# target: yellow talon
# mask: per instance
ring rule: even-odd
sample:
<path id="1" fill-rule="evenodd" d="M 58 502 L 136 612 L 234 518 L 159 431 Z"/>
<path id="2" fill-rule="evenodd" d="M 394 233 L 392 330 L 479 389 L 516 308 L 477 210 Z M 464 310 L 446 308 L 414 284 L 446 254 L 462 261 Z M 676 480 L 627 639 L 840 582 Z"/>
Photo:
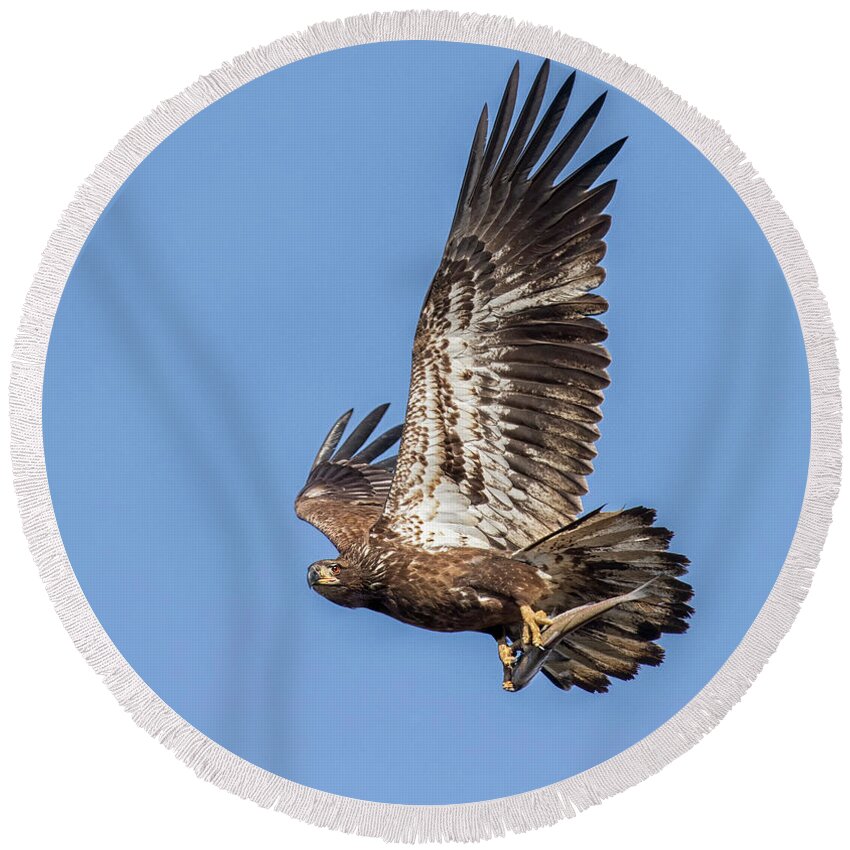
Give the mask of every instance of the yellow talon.
<path id="1" fill-rule="evenodd" d="M 515 688 L 511 680 L 507 680 L 502 682 L 502 686 L 504 690 L 511 692 L 515 691 Z"/>
<path id="2" fill-rule="evenodd" d="M 499 657 L 503 665 L 508 668 L 512 667 L 516 661 L 516 657 L 512 647 L 505 643 L 500 643 L 498 649 Z"/>
<path id="3" fill-rule="evenodd" d="M 537 623 L 542 626 L 548 626 L 552 625 L 552 619 L 547 615 L 545 611 L 540 610 L 535 612 L 534 616 Z"/>
<path id="4" fill-rule="evenodd" d="M 531 644 L 536 647 L 541 647 L 543 644 L 540 626 L 549 626 L 552 622 L 543 610 L 534 611 L 532 607 L 528 605 L 520 606 L 520 612 L 523 620 L 522 639 L 524 644 Z"/>

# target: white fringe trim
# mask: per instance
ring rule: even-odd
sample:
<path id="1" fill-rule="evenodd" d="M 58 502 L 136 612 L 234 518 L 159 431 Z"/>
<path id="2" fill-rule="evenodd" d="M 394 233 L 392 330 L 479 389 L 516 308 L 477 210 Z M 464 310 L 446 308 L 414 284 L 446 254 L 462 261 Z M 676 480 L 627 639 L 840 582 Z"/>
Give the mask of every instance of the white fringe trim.
<path id="1" fill-rule="evenodd" d="M 810 260 L 796 230 L 766 185 L 724 131 L 644 71 L 573 37 L 507 18 L 433 11 L 415 11 L 361 16 L 319 25 L 239 56 L 159 106 L 120 142 L 78 191 L 49 242 L 26 302 L 14 351 L 11 384 L 12 460 L 23 526 L 50 597 L 75 644 L 134 720 L 204 778 L 231 792 L 315 825 L 402 842 L 450 840 L 469 841 L 542 827 L 574 814 L 645 779 L 695 744 L 740 699 L 788 629 L 807 593 L 827 531 L 840 477 L 840 401 L 833 327 Z M 723 174 L 750 209 L 777 256 L 797 306 L 805 340 L 811 384 L 812 440 L 808 482 L 799 524 L 785 564 L 761 612 L 732 656 L 696 697 L 658 730 L 618 755 L 567 780 L 531 792 L 485 802 L 455 805 L 419 806 L 374 803 L 313 790 L 260 769 L 221 747 L 183 720 L 148 687 L 120 655 L 86 601 L 63 548 L 49 493 L 42 442 L 42 383 L 49 338 L 59 299 L 77 254 L 108 201 L 136 167 L 161 141 L 206 106 L 251 80 L 294 61 L 331 50 L 378 41 L 424 39 L 469 42 L 509 48 L 547 57 L 592 75 L 639 100 L 692 142 Z"/>

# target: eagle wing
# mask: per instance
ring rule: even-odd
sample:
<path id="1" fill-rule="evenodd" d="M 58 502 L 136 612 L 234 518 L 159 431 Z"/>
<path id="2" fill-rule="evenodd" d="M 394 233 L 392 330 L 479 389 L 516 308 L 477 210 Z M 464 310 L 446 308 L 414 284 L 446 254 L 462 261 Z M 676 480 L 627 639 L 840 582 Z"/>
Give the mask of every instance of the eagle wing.
<path id="1" fill-rule="evenodd" d="M 388 494 L 396 465 L 396 455 L 380 461 L 376 460 L 398 441 L 402 429 L 400 425 L 381 434 L 364 447 L 390 405 L 382 405 L 367 415 L 338 448 L 339 442 L 354 411 L 349 410 L 336 421 L 322 444 L 312 465 L 305 484 L 295 500 L 296 515 L 323 532 L 340 551 L 357 540 L 362 539 L 380 516 Z"/>
<path id="2" fill-rule="evenodd" d="M 611 218 L 602 212 L 614 194 L 615 181 L 593 185 L 626 140 L 619 139 L 559 181 L 559 177 L 591 129 L 606 97 L 595 100 L 543 158 L 564 116 L 575 80 L 574 72 L 555 95 L 535 129 L 550 74 L 548 60 L 542 66 L 509 134 L 517 96 L 519 65 L 513 69 L 490 134 L 486 106 L 479 120 L 443 258 L 429 289 L 415 335 L 410 392 L 396 471 L 377 531 L 427 549 L 470 545 L 506 551 L 524 547 L 579 515 L 593 457 L 609 356 L 602 344 L 608 332 L 595 317 L 607 310 L 607 301 L 591 292 L 605 280 L 601 262 Z"/>

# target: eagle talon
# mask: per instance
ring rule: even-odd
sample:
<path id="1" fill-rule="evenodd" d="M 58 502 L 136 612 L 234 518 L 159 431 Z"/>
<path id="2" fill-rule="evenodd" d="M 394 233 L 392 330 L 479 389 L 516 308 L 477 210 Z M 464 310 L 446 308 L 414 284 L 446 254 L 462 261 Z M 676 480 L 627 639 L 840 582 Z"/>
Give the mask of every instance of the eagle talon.
<path id="1" fill-rule="evenodd" d="M 520 612 L 523 620 L 522 639 L 524 645 L 530 644 L 536 647 L 542 647 L 543 643 L 541 631 L 541 626 L 547 627 L 551 625 L 552 621 L 544 611 L 534 611 L 532 607 L 528 605 L 521 605 Z"/>
<path id="2" fill-rule="evenodd" d="M 513 682 L 509 680 L 505 680 L 502 684 L 503 689 L 509 692 L 513 692 L 516 690 Z"/>
<path id="3" fill-rule="evenodd" d="M 506 643 L 500 643 L 498 647 L 499 658 L 505 668 L 512 668 L 516 662 L 516 653 L 512 647 Z"/>

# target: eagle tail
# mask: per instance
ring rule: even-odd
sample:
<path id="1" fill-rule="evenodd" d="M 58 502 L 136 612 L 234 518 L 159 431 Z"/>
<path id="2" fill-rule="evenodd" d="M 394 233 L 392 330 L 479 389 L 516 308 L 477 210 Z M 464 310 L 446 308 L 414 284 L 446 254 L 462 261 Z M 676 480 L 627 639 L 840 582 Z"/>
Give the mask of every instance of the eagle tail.
<path id="1" fill-rule="evenodd" d="M 633 678 L 642 664 L 656 666 L 662 662 L 665 650 L 655 642 L 663 633 L 682 633 L 688 628 L 687 620 L 693 611 L 688 603 L 692 596 L 692 587 L 678 578 L 686 573 L 689 562 L 685 556 L 668 551 L 673 532 L 655 525 L 656 512 L 643 506 L 613 512 L 593 511 L 527 549 L 524 557 L 552 576 L 558 584 L 558 590 L 543 606 L 554 615 L 586 603 L 626 594 L 632 598 L 605 612 L 596 619 L 568 634 L 557 644 L 543 668 L 544 674 L 558 687 L 566 690 L 574 685 L 591 692 L 607 692 L 612 677 L 627 680 Z"/>

